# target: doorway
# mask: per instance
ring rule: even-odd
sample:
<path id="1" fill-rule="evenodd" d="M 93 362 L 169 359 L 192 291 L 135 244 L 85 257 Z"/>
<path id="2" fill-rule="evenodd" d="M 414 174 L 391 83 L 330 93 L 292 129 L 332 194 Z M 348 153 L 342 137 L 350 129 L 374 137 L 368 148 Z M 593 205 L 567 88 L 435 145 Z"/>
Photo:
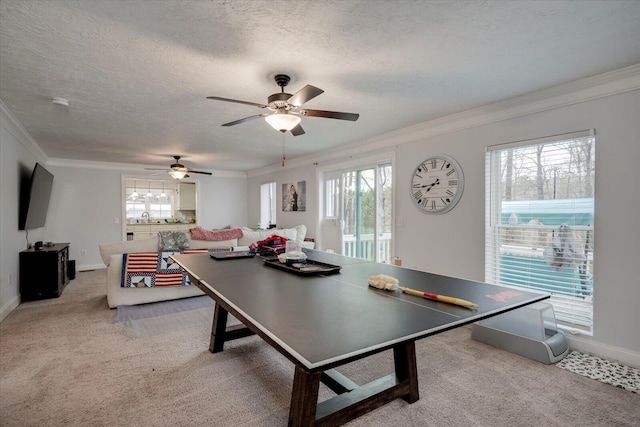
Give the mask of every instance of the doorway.
<path id="1" fill-rule="evenodd" d="M 323 195 L 320 226 L 324 249 L 335 245 L 335 251 L 344 255 L 373 261 L 390 263 L 393 255 L 393 174 L 392 161 L 387 159 L 371 164 L 348 167 L 321 173 L 321 186 L 323 190 L 319 194 Z"/>

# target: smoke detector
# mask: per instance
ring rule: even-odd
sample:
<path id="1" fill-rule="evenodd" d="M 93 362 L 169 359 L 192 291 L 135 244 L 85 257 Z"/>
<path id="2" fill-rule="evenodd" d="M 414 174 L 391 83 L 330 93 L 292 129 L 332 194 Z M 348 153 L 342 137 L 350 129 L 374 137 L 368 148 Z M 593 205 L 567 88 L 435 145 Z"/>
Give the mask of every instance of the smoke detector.
<path id="1" fill-rule="evenodd" d="M 63 98 L 56 97 L 52 99 L 52 103 L 56 105 L 59 105 L 67 107 L 69 106 L 69 102 L 67 99 Z"/>

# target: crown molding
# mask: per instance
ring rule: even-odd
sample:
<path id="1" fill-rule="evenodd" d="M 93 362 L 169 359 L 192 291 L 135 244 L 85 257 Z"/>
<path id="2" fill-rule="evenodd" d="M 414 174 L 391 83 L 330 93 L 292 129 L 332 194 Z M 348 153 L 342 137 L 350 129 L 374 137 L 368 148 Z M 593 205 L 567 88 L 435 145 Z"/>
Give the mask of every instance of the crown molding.
<path id="1" fill-rule="evenodd" d="M 247 177 L 250 178 L 281 172 L 311 165 L 315 167 L 324 165 L 349 161 L 356 157 L 369 156 L 376 156 L 380 154 L 384 154 L 397 150 L 397 144 L 389 144 L 385 142 L 377 145 L 367 144 L 364 149 L 360 146 L 348 149 L 337 149 L 327 152 L 321 152 L 306 156 L 288 160 L 284 166 L 278 164 L 264 167 L 247 172 Z"/>
<path id="2" fill-rule="evenodd" d="M 46 164 L 49 159 L 47 155 L 37 142 L 32 138 L 26 130 L 15 117 L 6 106 L 4 102 L 0 99 L 0 121 L 2 125 L 11 135 L 43 164 Z"/>
<path id="3" fill-rule="evenodd" d="M 449 115 L 359 141 L 325 153 L 314 154 L 290 160 L 286 166 L 274 165 L 247 172 L 248 178 L 318 163 L 330 162 L 373 151 L 387 150 L 398 145 L 484 125 L 550 110 L 609 96 L 640 89 L 640 63 L 627 67 L 534 92 Z"/>
<path id="4" fill-rule="evenodd" d="M 640 63 L 627 67 L 501 101 L 449 115 L 352 143 L 330 151 L 322 152 L 288 160 L 284 167 L 277 164 L 245 172 L 229 171 L 214 171 L 212 176 L 220 177 L 239 178 L 256 177 L 311 165 L 331 163 L 367 153 L 372 154 L 395 148 L 399 145 L 458 131 L 579 103 L 640 89 Z M 126 171 L 138 171 L 142 168 L 155 166 L 50 158 L 8 109 L 0 99 L 0 118 L 4 127 L 30 152 L 42 163 L 53 166 L 87 168 Z"/>
<path id="5" fill-rule="evenodd" d="M 158 165 L 149 165 L 122 163 L 78 160 L 59 158 L 50 158 L 46 163 L 47 166 L 59 167 L 109 170 L 134 174 L 147 173 L 142 171 L 146 168 L 152 168 L 157 169 Z M 212 177 L 237 178 L 247 178 L 246 172 L 230 171 L 216 170 L 212 172 Z"/>

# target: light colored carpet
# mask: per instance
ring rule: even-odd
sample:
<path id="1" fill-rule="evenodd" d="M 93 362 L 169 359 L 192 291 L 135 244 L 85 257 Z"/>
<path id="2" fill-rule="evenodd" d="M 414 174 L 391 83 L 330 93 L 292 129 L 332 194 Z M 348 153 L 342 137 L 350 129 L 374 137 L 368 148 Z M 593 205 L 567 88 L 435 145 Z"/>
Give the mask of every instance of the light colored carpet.
<path id="1" fill-rule="evenodd" d="M 113 322 L 119 322 L 132 321 L 183 312 L 206 308 L 212 308 L 215 304 L 213 300 L 207 296 L 196 297 L 145 304 L 129 306 L 118 306 L 115 314 L 113 318 Z"/>
<path id="2" fill-rule="evenodd" d="M 126 329 L 135 337 L 142 337 L 168 333 L 180 330 L 198 327 L 205 325 L 211 325 L 213 313 L 214 301 L 207 296 L 198 297 L 133 306 L 118 306 L 112 322 L 122 322 Z"/>
<path id="3" fill-rule="evenodd" d="M 286 426 L 293 375 L 293 365 L 258 337 L 249 337 L 227 343 L 225 351 L 214 355 L 208 351 L 211 322 L 158 333 L 131 334 L 124 322 L 112 322 L 117 311 L 108 309 L 105 294 L 105 271 L 80 272 L 58 299 L 25 303 L 19 306 L 0 326 L 0 426 Z M 420 400 L 410 405 L 402 400 L 397 400 L 347 424 L 351 426 L 569 426 L 636 426 L 640 416 L 640 396 L 556 367 L 543 364 L 470 340 L 470 328 L 460 328 L 418 341 L 416 346 L 418 367 Z M 391 351 L 340 367 L 341 372 L 360 384 L 388 374 L 393 368 Z M 330 397 L 331 392 L 323 388 L 320 400 Z"/>

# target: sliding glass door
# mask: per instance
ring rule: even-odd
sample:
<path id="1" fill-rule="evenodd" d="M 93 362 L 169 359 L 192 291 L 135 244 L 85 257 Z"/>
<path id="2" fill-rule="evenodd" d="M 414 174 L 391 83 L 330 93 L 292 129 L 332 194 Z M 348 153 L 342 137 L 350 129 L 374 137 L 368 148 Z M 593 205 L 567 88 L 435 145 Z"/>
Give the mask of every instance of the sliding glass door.
<path id="1" fill-rule="evenodd" d="M 325 224 L 334 224 L 339 232 L 340 247 L 339 252 L 345 255 L 380 262 L 390 262 L 392 255 L 392 227 L 393 197 L 392 166 L 391 162 L 386 161 L 377 164 L 343 169 L 325 174 L 324 185 L 324 218 Z"/>

